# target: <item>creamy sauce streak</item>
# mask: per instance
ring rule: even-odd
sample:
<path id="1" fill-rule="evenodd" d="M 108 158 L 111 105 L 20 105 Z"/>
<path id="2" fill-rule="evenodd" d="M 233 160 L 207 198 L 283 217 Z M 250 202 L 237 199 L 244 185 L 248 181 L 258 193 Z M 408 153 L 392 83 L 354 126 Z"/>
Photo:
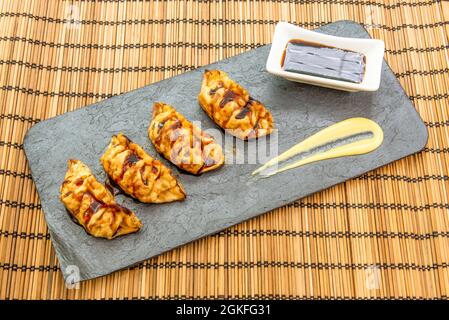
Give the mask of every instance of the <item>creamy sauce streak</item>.
<path id="1" fill-rule="evenodd" d="M 272 170 L 263 174 L 264 178 L 281 172 L 314 162 L 341 157 L 365 154 L 373 151 L 381 145 L 383 140 L 383 132 L 380 126 L 372 120 L 365 118 L 350 118 L 330 126 L 320 131 L 291 148 L 277 157 L 273 158 L 264 165 L 253 172 L 252 175 L 258 174 L 273 166 L 277 165 L 281 162 L 289 159 L 297 155 L 339 140 L 345 139 L 359 134 L 371 132 L 372 136 L 335 147 L 325 151 L 316 153 L 299 160 L 283 167 Z"/>

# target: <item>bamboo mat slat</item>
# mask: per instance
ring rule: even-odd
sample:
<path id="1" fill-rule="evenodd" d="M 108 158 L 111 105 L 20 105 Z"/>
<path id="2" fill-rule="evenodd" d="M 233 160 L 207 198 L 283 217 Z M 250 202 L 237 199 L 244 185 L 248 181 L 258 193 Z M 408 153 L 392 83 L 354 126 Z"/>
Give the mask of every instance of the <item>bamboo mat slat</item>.
<path id="1" fill-rule="evenodd" d="M 34 1 L 0 1 L 0 299 L 134 299 L 209 298 L 312 299 L 329 298 L 378 299 L 382 298 L 421 299 L 447 298 L 449 294 L 449 92 L 449 5 L 447 1 L 424 0 L 275 0 L 247 1 L 243 0 L 199 1 Z M 282 19 L 310 29 L 341 19 L 355 20 L 365 26 L 373 37 L 383 39 L 387 48 L 385 57 L 426 124 L 429 132 L 429 142 L 422 152 L 208 237 L 174 250 L 129 269 L 98 279 L 81 283 L 79 289 L 67 289 L 62 278 L 23 150 L 23 139 L 28 129 L 37 122 L 236 54 L 270 43 L 275 24 Z"/>

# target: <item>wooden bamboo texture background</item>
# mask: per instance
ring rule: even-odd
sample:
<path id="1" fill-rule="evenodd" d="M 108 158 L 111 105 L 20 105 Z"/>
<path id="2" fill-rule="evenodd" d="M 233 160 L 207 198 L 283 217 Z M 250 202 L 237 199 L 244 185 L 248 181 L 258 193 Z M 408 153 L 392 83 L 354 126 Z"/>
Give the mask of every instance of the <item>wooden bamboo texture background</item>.
<path id="1" fill-rule="evenodd" d="M 448 102 L 449 2 L 433 0 L 279 0 L 247 1 L 242 0 L 188 1 L 14 1 L 0 0 L 0 299 L 119 299 L 222 298 L 297 299 L 342 298 L 365 299 L 396 298 L 446 298 L 449 294 L 449 115 Z M 230 56 L 270 43 L 275 24 L 282 19 L 310 29 L 342 19 L 354 20 L 364 25 L 372 36 L 385 41 L 387 60 L 426 124 L 429 132 L 429 143 L 422 152 L 219 233 L 167 253 L 136 266 L 99 279 L 82 283 L 78 289 L 66 289 L 51 243 L 45 221 L 22 147 L 23 139 L 28 129 L 37 122 Z"/>

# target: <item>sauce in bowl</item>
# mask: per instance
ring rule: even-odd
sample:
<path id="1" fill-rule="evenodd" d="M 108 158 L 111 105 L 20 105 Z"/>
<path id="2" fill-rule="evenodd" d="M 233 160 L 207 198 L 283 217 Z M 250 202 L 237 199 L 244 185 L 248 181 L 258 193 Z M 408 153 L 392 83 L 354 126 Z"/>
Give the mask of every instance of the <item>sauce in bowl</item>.
<path id="1" fill-rule="evenodd" d="M 288 42 L 284 50 L 282 58 L 281 65 L 284 71 L 299 73 L 304 74 L 338 80 L 356 83 L 361 83 L 364 77 L 366 58 L 362 53 L 337 48 L 309 42 L 297 39 L 293 39 Z"/>

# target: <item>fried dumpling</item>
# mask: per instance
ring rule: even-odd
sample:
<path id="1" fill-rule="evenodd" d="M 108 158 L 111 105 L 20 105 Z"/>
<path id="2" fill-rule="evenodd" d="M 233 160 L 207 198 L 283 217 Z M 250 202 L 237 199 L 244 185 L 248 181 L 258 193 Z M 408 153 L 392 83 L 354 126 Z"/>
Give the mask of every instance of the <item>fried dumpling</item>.
<path id="1" fill-rule="evenodd" d="M 157 151 L 170 161 L 181 169 L 194 174 L 199 174 L 216 169 L 224 164 L 224 157 L 221 146 L 215 142 L 214 138 L 201 130 L 190 122 L 182 115 L 171 106 L 163 103 L 155 103 L 153 107 L 153 113 L 151 122 L 148 131 L 149 136 Z"/>
<path id="2" fill-rule="evenodd" d="M 172 173 L 170 169 L 157 160 L 148 155 L 140 146 L 130 140 L 124 135 L 120 133 L 116 136 L 113 136 L 107 149 L 101 158 L 101 162 L 107 174 L 123 191 L 139 201 L 146 203 L 162 203 L 185 199 L 186 195 L 184 189 Z"/>
<path id="3" fill-rule="evenodd" d="M 138 231 L 141 227 L 141 223 L 135 214 L 127 208 L 121 206 L 116 203 L 114 197 L 103 184 L 99 183 L 85 164 L 78 160 L 69 160 L 67 173 L 60 189 L 60 199 L 73 217 L 88 233 L 96 237 L 100 237 L 110 239 L 123 235 Z"/>
<path id="4" fill-rule="evenodd" d="M 201 90 L 198 97 L 199 103 L 202 108 L 214 122 L 229 133 L 241 139 L 245 140 L 260 137 L 270 134 L 274 128 L 272 115 L 265 107 L 262 103 L 254 99 L 249 95 L 248 91 L 232 80 L 228 76 L 225 72 L 218 70 L 207 70 L 204 72 Z"/>

